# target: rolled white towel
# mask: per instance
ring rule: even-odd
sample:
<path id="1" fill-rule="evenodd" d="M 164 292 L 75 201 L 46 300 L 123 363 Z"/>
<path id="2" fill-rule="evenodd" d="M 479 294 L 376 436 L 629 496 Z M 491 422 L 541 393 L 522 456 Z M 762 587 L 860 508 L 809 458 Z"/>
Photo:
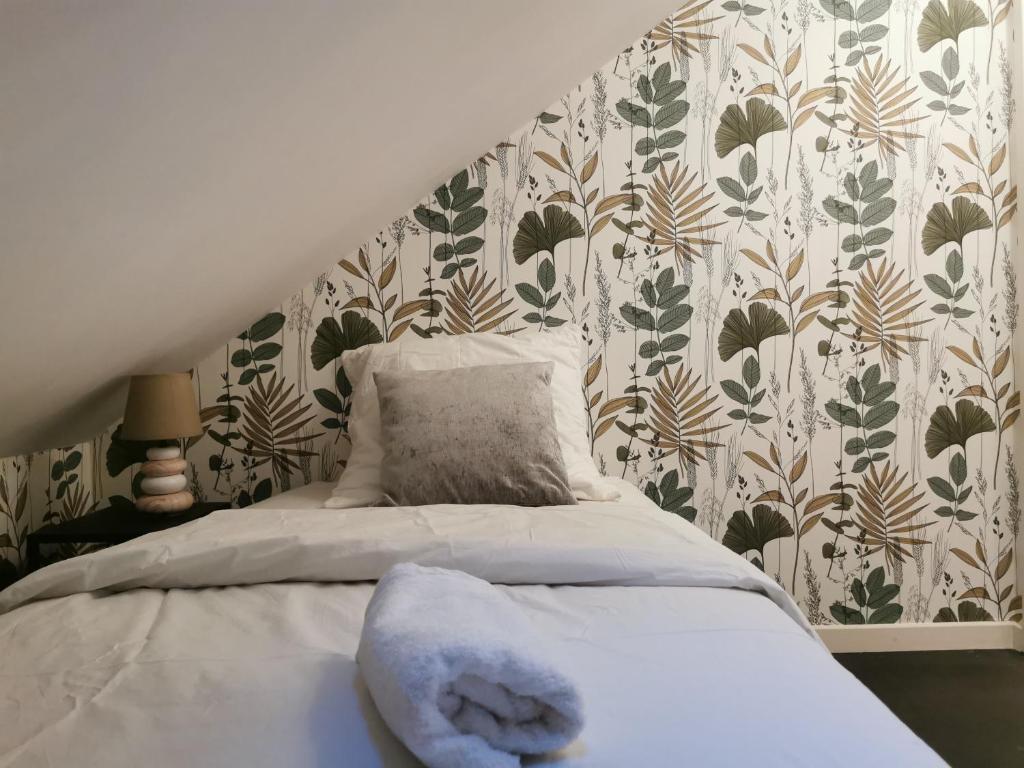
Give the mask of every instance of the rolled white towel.
<path id="1" fill-rule="evenodd" d="M 520 765 L 519 754 L 542 754 L 572 743 L 583 727 L 582 703 L 575 686 L 555 664 L 545 642 L 518 607 L 506 595 L 488 583 L 461 572 L 404 563 L 394 567 L 379 581 L 367 609 L 356 661 L 376 706 L 391 730 L 425 765 L 435 768 L 513 768 Z"/>

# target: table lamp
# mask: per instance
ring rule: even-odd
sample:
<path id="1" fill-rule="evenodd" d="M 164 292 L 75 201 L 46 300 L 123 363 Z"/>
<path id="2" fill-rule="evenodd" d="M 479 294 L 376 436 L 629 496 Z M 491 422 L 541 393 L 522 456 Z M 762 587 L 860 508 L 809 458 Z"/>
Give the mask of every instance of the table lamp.
<path id="1" fill-rule="evenodd" d="M 199 435 L 202 429 L 189 373 L 165 373 L 131 376 L 121 433 L 121 439 L 157 443 L 146 450 L 147 462 L 142 465 L 141 495 L 136 499 L 136 509 L 151 513 L 173 513 L 187 510 L 194 504 L 194 496 L 187 490 L 188 482 L 184 474 L 188 462 L 183 458 L 177 441 L 181 438 Z"/>

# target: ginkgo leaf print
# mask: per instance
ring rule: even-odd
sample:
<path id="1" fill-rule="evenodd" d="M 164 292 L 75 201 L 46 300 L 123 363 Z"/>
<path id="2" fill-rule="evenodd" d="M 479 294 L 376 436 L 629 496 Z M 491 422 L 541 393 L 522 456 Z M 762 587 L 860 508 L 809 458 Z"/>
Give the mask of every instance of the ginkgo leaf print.
<path id="1" fill-rule="evenodd" d="M 919 99 L 913 98 L 917 86 L 907 88 L 909 78 L 899 79 L 900 69 L 891 61 L 879 56 L 873 62 L 868 57 L 864 58 L 852 83 L 849 115 L 850 119 L 838 127 L 845 133 L 862 141 L 864 149 L 877 144 L 880 156 L 893 155 L 905 149 L 905 140 L 919 138 L 920 134 L 910 131 L 910 127 L 925 119 L 923 115 L 916 116 L 910 110 Z"/>
<path id="2" fill-rule="evenodd" d="M 325 317 L 317 329 L 311 350 L 311 359 L 314 369 L 319 370 L 340 356 L 345 351 L 355 349 L 368 344 L 380 343 L 384 340 L 379 330 L 372 321 L 355 311 L 349 310 L 342 314 L 340 323 L 332 316 Z"/>
<path id="3" fill-rule="evenodd" d="M 789 328 L 781 314 L 766 304 L 758 301 L 750 304 L 745 315 L 741 309 L 731 309 L 724 321 L 718 342 L 718 350 L 722 361 L 727 361 L 744 349 L 753 349 L 757 352 L 762 342 L 772 337 L 789 333 Z"/>
<path id="4" fill-rule="evenodd" d="M 603 65 L 575 84 L 566 82 L 559 55 L 541 56 L 553 83 L 571 87 L 508 122 L 492 147 L 466 147 L 464 168 L 435 165 L 437 147 L 412 124 L 401 144 L 365 145 L 377 176 L 348 184 L 368 211 L 382 185 L 397 188 L 406 169 L 426 182 L 391 219 L 309 233 L 323 263 L 305 287 L 244 319 L 216 356 L 191 361 L 204 434 L 187 441 L 191 480 L 198 495 L 244 505 L 301 483 L 332 480 L 359 455 L 359 373 L 340 359 L 365 345 L 398 343 L 401 349 L 489 344 L 480 334 L 515 334 L 516 344 L 579 333 L 579 391 L 588 446 L 601 472 L 638 485 L 661 509 L 682 516 L 754 561 L 796 597 L 812 622 L 931 621 L 943 605 L 976 604 L 1003 621 L 1024 611 L 1018 567 L 1024 533 L 1024 476 L 1017 433 L 1023 422 L 1020 218 L 1014 95 L 1024 62 L 1015 52 L 1020 0 L 679 0 L 637 38 L 617 41 Z M 26 537 L 51 514 L 74 514 L 125 484 L 136 455 L 114 432 L 79 451 L 86 458 L 0 459 L 0 583 L 6 558 L 20 565 Z M 446 97 L 451 126 L 480 119 L 516 85 L 497 83 L 485 94 L 468 92 L 458 74 L 426 59 L 416 65 Z M 392 124 L 410 78 L 363 98 L 366 124 Z M 239 261 L 205 276 L 222 283 L 224 298 L 247 283 L 247 266 Z M 997 576 L 996 542 L 1017 547 L 1000 583 L 958 558 L 961 550 Z M 498 49 L 463 58 L 463 67 L 486 67 L 510 53 Z M 290 259 L 273 226 L 257 244 Z M 565 29 L 567 52 L 587 31 Z M 975 536 L 991 549 L 987 558 L 975 554 Z M 927 573 L 952 579 L 932 590 Z"/>
<path id="5" fill-rule="evenodd" d="M 665 366 L 653 389 L 653 398 L 647 423 L 653 435 L 643 440 L 651 445 L 656 445 L 668 455 L 677 454 L 680 468 L 684 469 L 687 463 L 706 460 L 706 449 L 721 446 L 709 438 L 726 426 L 707 423 L 720 407 L 712 407 L 718 396 L 707 397 L 710 387 L 701 387 L 701 376 L 680 363 L 673 376 Z"/>
<path id="6" fill-rule="evenodd" d="M 743 510 L 734 512 L 728 523 L 726 532 L 722 540 L 722 544 L 738 554 L 743 555 L 752 550 L 759 554 L 753 563 L 763 570 L 764 549 L 767 544 L 778 539 L 791 537 L 795 535 L 793 528 L 783 515 L 769 505 L 757 503 L 752 510 L 752 515 Z"/>
<path id="7" fill-rule="evenodd" d="M 745 111 L 735 104 L 730 104 L 723 113 L 715 137 L 715 150 L 719 158 L 723 158 L 739 147 L 745 145 L 751 146 L 756 156 L 758 140 L 769 133 L 786 130 L 786 123 L 777 108 L 756 97 L 746 101 Z"/>
<path id="8" fill-rule="evenodd" d="M 979 6 L 971 0 L 948 0 L 948 8 L 942 4 L 941 0 L 930 0 L 922 15 L 917 38 L 920 51 L 926 52 L 943 40 L 950 40 L 954 45 L 958 45 L 959 37 L 966 30 L 987 25 L 987 18 Z"/>
<path id="9" fill-rule="evenodd" d="M 921 241 L 925 254 L 930 255 L 943 246 L 949 243 L 954 243 L 962 249 L 963 240 L 969 233 L 991 228 L 992 222 L 986 212 L 977 204 L 965 197 L 959 196 L 953 199 L 952 209 L 943 202 L 935 203 L 927 215 Z"/>
<path id="10" fill-rule="evenodd" d="M 513 241 L 513 256 L 516 264 L 523 264 L 531 257 L 540 252 L 547 252 L 554 256 L 554 250 L 558 244 L 568 239 L 584 237 L 584 231 L 577 218 L 559 206 L 552 204 L 545 207 L 543 211 L 543 219 L 534 211 L 527 211 L 519 223 L 518 230 Z"/>
<path id="11" fill-rule="evenodd" d="M 663 163 L 654 177 L 647 203 L 646 217 L 645 221 L 651 232 L 651 243 L 659 248 L 659 253 L 671 251 L 680 267 L 686 261 L 693 261 L 700 247 L 718 243 L 706 236 L 722 223 L 710 223 L 707 217 L 718 205 L 705 205 L 714 198 L 712 193 L 705 194 L 705 184 L 694 184 L 698 171 L 688 175 L 689 168 L 680 169 L 678 161 L 670 174 Z"/>
<path id="12" fill-rule="evenodd" d="M 955 412 L 945 405 L 939 406 L 932 415 L 925 436 L 925 448 L 928 458 L 935 458 L 945 450 L 957 445 L 966 452 L 966 446 L 969 439 L 976 435 L 997 430 L 996 426 L 988 412 L 969 400 L 961 399 L 955 403 Z"/>

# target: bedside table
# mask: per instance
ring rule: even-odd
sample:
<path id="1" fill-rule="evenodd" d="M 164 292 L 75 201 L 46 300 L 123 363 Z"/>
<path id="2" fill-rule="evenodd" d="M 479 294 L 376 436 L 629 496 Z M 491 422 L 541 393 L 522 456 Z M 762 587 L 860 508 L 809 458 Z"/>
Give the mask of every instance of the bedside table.
<path id="1" fill-rule="evenodd" d="M 48 524 L 29 534 L 26 541 L 26 574 L 41 567 L 40 545 L 73 543 L 78 544 L 92 543 L 110 545 L 118 544 L 149 533 L 165 530 L 203 517 L 215 511 L 230 508 L 230 502 L 197 502 L 189 510 L 174 514 L 147 514 L 127 505 L 111 506 L 65 522 Z"/>

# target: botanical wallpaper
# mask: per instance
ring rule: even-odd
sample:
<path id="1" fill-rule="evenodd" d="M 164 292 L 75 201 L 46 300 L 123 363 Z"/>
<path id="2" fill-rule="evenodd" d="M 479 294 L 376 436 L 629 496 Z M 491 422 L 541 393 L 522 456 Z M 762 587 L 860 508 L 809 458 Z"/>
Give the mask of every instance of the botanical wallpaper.
<path id="1" fill-rule="evenodd" d="M 335 479 L 346 461 L 351 388 L 338 359 L 343 350 L 408 334 L 537 333 L 571 321 L 583 327 L 589 359 L 581 374 L 594 457 L 603 472 L 633 480 L 659 506 L 692 521 L 786 586 L 814 623 L 871 623 L 1019 619 L 1022 605 L 1015 578 L 1021 512 L 1014 429 L 1021 409 L 1013 347 L 1019 308 L 1013 249 L 1017 191 L 1007 153 L 1015 116 L 1005 0 L 692 0 L 524 127 L 424 197 L 418 205 L 238 335 L 194 370 L 206 434 L 187 443 L 193 489 L 200 498 L 227 498 L 242 506 L 307 482 Z M 0 541 L 9 571 L 22 560 L 28 530 L 130 497 L 141 453 L 113 432 L 80 446 L 0 463 Z M 402 171 L 382 165 L 379 183 Z"/>

